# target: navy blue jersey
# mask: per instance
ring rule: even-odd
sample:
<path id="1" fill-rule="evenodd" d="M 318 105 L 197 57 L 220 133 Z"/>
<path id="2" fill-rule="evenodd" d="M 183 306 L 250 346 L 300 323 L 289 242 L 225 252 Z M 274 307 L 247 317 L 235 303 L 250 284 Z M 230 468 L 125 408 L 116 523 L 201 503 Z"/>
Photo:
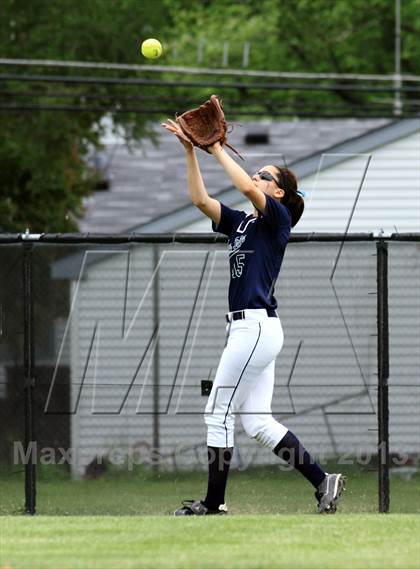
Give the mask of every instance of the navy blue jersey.
<path id="1" fill-rule="evenodd" d="M 290 236 L 291 218 L 289 210 L 277 200 L 266 194 L 266 213 L 259 212 L 258 218 L 243 211 L 234 210 L 221 203 L 221 219 L 218 225 L 212 222 L 213 231 L 222 233 L 228 236 L 228 245 L 230 268 L 229 311 L 241 310 L 249 308 L 277 308 L 277 304 L 274 294 L 274 286 L 280 270 L 286 246 Z"/>

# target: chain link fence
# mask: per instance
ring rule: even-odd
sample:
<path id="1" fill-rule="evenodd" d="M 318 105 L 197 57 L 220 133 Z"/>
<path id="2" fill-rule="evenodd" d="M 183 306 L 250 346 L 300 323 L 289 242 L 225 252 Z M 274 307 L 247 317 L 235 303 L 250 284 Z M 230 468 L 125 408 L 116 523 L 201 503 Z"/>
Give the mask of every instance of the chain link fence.
<path id="1" fill-rule="evenodd" d="M 225 238 L 212 235 L 159 236 L 44 236 L 33 242 L 5 236 L 0 244 L 1 275 L 0 286 L 0 427 L 1 431 L 0 460 L 5 470 L 13 472 L 26 468 L 26 507 L 35 509 L 35 472 L 38 465 L 61 465 L 74 479 L 99 477 L 109 465 L 131 469 L 140 464 L 161 471 L 206 469 L 206 433 L 202 413 L 225 341 L 225 320 L 229 277 Z M 285 344 L 276 362 L 276 383 L 272 409 L 275 417 L 296 433 L 318 459 L 347 461 L 382 469 L 382 509 L 387 510 L 387 471 L 409 474 L 417 470 L 420 451 L 419 389 L 420 349 L 420 242 L 418 236 L 395 236 L 387 241 L 369 236 L 296 235 L 289 244 L 275 292 L 285 336 Z M 238 417 L 233 467 L 244 469 L 275 464 L 279 459 L 243 434 Z M 382 409 L 378 406 L 378 369 L 382 377 Z M 377 257 L 381 245 L 387 274 L 380 270 Z"/>

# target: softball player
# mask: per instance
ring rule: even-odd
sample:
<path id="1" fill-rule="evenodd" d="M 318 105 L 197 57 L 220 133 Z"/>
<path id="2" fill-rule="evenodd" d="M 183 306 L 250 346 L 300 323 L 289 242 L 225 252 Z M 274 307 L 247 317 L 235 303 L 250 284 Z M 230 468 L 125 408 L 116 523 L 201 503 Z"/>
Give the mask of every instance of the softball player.
<path id="1" fill-rule="evenodd" d="M 283 332 L 273 292 L 292 227 L 299 221 L 304 209 L 303 193 L 298 190 L 295 176 L 289 169 L 271 165 L 265 166 L 251 177 L 227 154 L 218 142 L 209 148 L 212 155 L 225 170 L 233 184 L 254 206 L 254 213 L 233 210 L 207 194 L 193 146 L 175 122 L 169 120 L 161 125 L 176 135 L 185 148 L 186 154 L 189 191 L 193 204 L 212 220 L 212 230 L 227 235 L 230 267 L 229 312 L 226 316 L 227 341 L 218 366 L 212 389 L 205 411 L 205 421 L 207 425 L 208 462 L 209 468 L 207 494 L 204 500 L 186 500 L 174 515 L 210 515 L 227 513 L 225 490 L 234 443 L 235 414 L 239 415 L 247 435 L 267 447 L 302 473 L 314 487 L 319 513 L 334 513 L 345 482 L 343 474 L 327 474 L 312 458 L 293 433 L 274 419 L 271 413 L 271 402 L 273 393 L 275 359 L 283 346 Z"/>

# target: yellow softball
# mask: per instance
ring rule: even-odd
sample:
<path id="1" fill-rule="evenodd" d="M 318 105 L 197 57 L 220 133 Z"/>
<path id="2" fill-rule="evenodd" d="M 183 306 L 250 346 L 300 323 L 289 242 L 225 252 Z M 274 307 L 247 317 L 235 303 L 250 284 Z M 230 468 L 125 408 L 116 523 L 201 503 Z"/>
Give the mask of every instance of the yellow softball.
<path id="1" fill-rule="evenodd" d="M 149 59 L 154 59 L 158 58 L 162 55 L 163 49 L 161 44 L 158 39 L 150 38 L 143 41 L 141 45 L 141 52 L 143 56 Z"/>

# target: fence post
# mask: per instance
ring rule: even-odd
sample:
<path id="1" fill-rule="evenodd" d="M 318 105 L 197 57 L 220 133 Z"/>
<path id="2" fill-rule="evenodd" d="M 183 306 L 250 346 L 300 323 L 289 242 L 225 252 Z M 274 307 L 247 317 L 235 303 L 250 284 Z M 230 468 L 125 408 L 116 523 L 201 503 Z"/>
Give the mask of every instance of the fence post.
<path id="1" fill-rule="evenodd" d="M 160 416 L 159 412 L 160 372 L 160 366 L 159 335 L 160 337 L 159 319 L 160 305 L 159 307 L 160 279 L 160 275 L 158 267 L 159 263 L 159 257 L 160 249 L 159 244 L 154 244 L 153 249 L 153 268 L 156 272 L 154 280 L 153 308 L 154 328 L 157 332 L 156 337 L 156 342 L 154 352 L 154 363 L 153 367 L 154 371 L 153 392 L 153 454 L 152 467 L 154 471 L 159 471 L 159 459 L 158 459 L 160 447 Z"/>
<path id="2" fill-rule="evenodd" d="M 23 242 L 23 259 L 22 263 L 23 275 L 24 342 L 23 350 L 24 364 L 24 436 L 25 456 L 29 457 L 25 464 L 25 512 L 31 514 L 35 514 L 36 508 L 36 467 L 37 453 L 34 428 L 34 340 L 33 299 L 32 274 L 32 260 L 33 244 L 29 242 Z"/>
<path id="3" fill-rule="evenodd" d="M 378 341 L 378 465 L 379 513 L 388 513 L 389 509 L 390 490 L 389 483 L 389 404 L 388 389 L 389 367 L 389 334 L 388 311 L 388 245 L 384 240 L 380 239 L 376 244 L 377 250 L 377 319 Z"/>

